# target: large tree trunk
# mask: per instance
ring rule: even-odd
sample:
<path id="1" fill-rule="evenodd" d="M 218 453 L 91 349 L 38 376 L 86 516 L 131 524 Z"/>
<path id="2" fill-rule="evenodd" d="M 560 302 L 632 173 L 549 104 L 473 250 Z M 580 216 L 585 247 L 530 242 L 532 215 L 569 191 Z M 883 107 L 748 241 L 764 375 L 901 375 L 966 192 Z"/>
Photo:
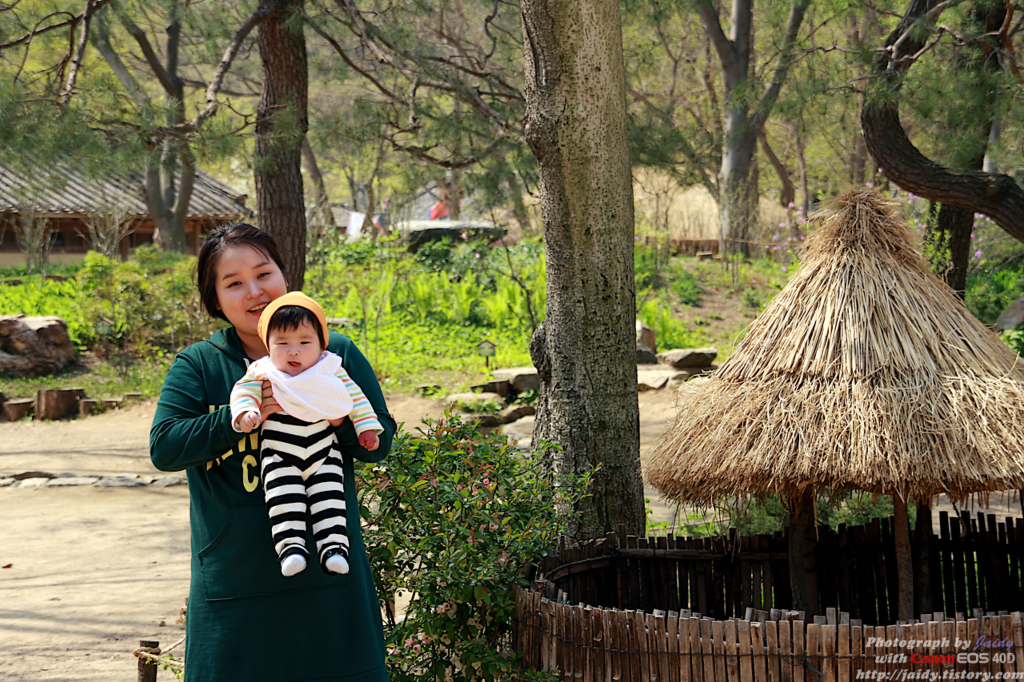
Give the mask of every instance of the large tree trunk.
<path id="1" fill-rule="evenodd" d="M 555 474 L 596 471 L 589 493 L 572 515 L 570 533 L 577 538 L 595 538 L 624 524 L 628 532 L 640 535 L 646 528 L 640 469 L 635 339 L 635 295 L 633 265 L 634 213 L 626 128 L 625 90 L 620 11 L 617 0 L 583 0 L 575 3 L 523 0 L 521 10 L 523 19 L 526 87 L 526 139 L 538 160 L 547 262 L 547 317 L 530 346 L 543 379 L 534 443 L 545 437 L 563 447 L 552 455 Z"/>
<path id="2" fill-rule="evenodd" d="M 254 176 L 257 198 L 258 226 L 276 239 L 285 267 L 290 289 L 300 290 L 304 282 L 306 229 L 301 161 L 302 142 L 308 127 L 308 66 L 304 35 L 295 15 L 301 12 L 304 0 L 260 0 L 260 10 L 269 10 L 272 14 L 259 26 L 257 42 L 262 62 L 263 83 L 257 114 Z"/>

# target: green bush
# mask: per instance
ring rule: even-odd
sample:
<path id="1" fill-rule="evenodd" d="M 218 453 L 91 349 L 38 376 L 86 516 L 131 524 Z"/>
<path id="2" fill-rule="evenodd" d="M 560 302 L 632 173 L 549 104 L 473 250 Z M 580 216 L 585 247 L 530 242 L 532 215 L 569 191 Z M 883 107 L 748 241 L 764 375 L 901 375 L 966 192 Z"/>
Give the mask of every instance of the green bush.
<path id="1" fill-rule="evenodd" d="M 534 460 L 547 454 L 523 455 L 513 450 L 501 434 L 482 435 L 449 412 L 441 422 L 427 422 L 426 432 L 400 434 L 387 462 L 364 468 L 360 475 L 360 511 L 365 523 L 364 539 L 380 596 L 402 592 L 412 597 L 403 617 L 398 618 L 385 602 L 389 677 L 394 682 L 505 680 L 518 677 L 530 680 L 552 679 L 539 672 L 520 671 L 510 642 L 515 609 L 514 584 L 524 584 L 523 567 L 552 548 L 564 530 L 567 510 L 581 495 L 588 481 L 583 478 L 554 483 Z"/>
<path id="2" fill-rule="evenodd" d="M 707 345 L 708 339 L 703 329 L 691 330 L 688 326 L 673 315 L 669 304 L 656 297 L 649 297 L 641 306 L 636 316 L 654 331 L 656 341 L 659 349 L 692 348 Z"/>

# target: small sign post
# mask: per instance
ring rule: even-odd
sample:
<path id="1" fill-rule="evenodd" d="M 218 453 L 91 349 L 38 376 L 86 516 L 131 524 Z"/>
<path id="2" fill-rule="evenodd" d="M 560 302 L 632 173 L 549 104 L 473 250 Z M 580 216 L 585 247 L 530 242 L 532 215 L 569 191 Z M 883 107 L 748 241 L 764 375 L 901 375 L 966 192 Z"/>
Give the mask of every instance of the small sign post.
<path id="1" fill-rule="evenodd" d="M 489 370 L 489 358 L 496 356 L 496 344 L 489 340 L 485 339 L 479 343 L 476 347 L 477 354 L 483 356 L 485 359 L 485 368 Z"/>

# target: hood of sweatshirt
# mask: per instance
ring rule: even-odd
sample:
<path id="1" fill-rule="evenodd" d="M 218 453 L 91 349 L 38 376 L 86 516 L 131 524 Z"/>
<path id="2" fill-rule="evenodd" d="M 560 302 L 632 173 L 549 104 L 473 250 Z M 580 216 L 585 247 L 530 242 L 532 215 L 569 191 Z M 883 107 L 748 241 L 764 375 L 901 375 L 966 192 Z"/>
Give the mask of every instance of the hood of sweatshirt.
<path id="1" fill-rule="evenodd" d="M 205 341 L 224 354 L 247 365 L 250 360 L 246 355 L 239 337 L 234 327 L 230 326 L 215 333 Z"/>

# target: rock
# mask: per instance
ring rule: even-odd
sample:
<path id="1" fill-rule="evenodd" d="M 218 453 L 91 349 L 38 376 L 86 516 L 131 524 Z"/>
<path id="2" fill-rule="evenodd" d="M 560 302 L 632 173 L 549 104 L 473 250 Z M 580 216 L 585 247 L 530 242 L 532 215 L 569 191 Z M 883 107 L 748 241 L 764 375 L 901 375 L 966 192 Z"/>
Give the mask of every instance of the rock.
<path id="1" fill-rule="evenodd" d="M 638 343 L 636 351 L 636 361 L 638 365 L 645 365 L 658 364 L 658 357 L 650 348 Z"/>
<path id="2" fill-rule="evenodd" d="M 345 328 L 349 328 L 353 327 L 357 328 L 360 326 L 358 322 L 349 318 L 343 317 L 330 317 L 326 319 L 328 326 L 339 326 Z"/>
<path id="3" fill-rule="evenodd" d="M 73 388 L 69 389 L 38 389 L 35 406 L 35 418 L 41 420 L 56 420 L 70 414 L 78 414 L 79 410 L 78 404 L 84 393 L 84 388 Z"/>
<path id="4" fill-rule="evenodd" d="M 3 407 L 5 417 L 9 421 L 17 421 L 30 414 L 34 411 L 35 403 L 35 399 L 17 399 L 4 402 Z"/>
<path id="5" fill-rule="evenodd" d="M 717 356 L 717 349 L 712 347 L 707 348 L 685 349 L 674 349 L 658 354 L 658 359 L 663 362 L 675 368 L 682 368 L 709 367 Z"/>
<path id="6" fill-rule="evenodd" d="M 80 477 L 75 476 L 71 477 L 59 477 L 48 480 L 47 487 L 65 487 L 91 485 L 95 483 L 98 479 L 97 477 Z"/>
<path id="7" fill-rule="evenodd" d="M 526 416 L 514 422 L 505 425 L 501 427 L 501 433 L 513 440 L 517 441 L 516 448 L 523 450 L 528 450 L 532 445 L 532 438 L 535 422 L 535 416 Z"/>
<path id="8" fill-rule="evenodd" d="M 697 260 L 714 260 L 715 256 L 714 252 L 710 251 L 701 251 L 696 253 Z"/>
<path id="9" fill-rule="evenodd" d="M 122 401 L 119 399 L 102 399 L 101 402 L 102 407 L 104 410 L 111 409 L 117 409 L 122 405 Z"/>
<path id="10" fill-rule="evenodd" d="M 168 476 L 161 478 L 151 484 L 151 487 L 156 488 L 162 488 L 187 484 L 187 480 L 185 477 L 177 476 Z"/>
<path id="11" fill-rule="evenodd" d="M 50 480 L 57 480 L 53 479 L 40 477 L 41 478 L 28 478 L 16 481 L 10 486 L 12 489 L 37 488 L 47 486 Z"/>
<path id="12" fill-rule="evenodd" d="M 487 414 L 478 414 L 476 415 L 468 415 L 462 419 L 467 425 L 471 425 L 475 424 L 478 427 L 484 427 L 486 428 L 500 426 L 501 424 L 497 415 Z"/>
<path id="13" fill-rule="evenodd" d="M 126 403 L 131 402 L 141 401 L 143 398 L 143 393 L 134 392 L 130 393 L 125 393 L 122 400 Z"/>
<path id="14" fill-rule="evenodd" d="M 21 472 L 12 476 L 16 480 L 23 480 L 31 478 L 48 478 L 46 479 L 56 478 L 56 475 L 48 472 L 37 471 Z"/>
<path id="15" fill-rule="evenodd" d="M 424 396 L 432 396 L 438 393 L 442 390 L 442 386 L 435 384 L 424 384 L 415 387 L 417 394 Z"/>
<path id="16" fill-rule="evenodd" d="M 78 405 L 80 416 L 87 416 L 99 413 L 102 409 L 99 400 L 95 399 L 80 399 Z"/>
<path id="17" fill-rule="evenodd" d="M 137 487 L 146 486 L 145 482 L 139 479 L 122 476 L 116 476 L 112 477 L 104 477 L 100 478 L 91 485 L 101 487 Z"/>
<path id="18" fill-rule="evenodd" d="M 500 404 L 504 403 L 501 396 L 496 393 L 476 393 L 471 392 L 467 393 L 459 393 L 448 395 L 445 401 L 448 405 L 455 406 L 473 406 L 488 402 L 494 402 Z"/>
<path id="19" fill-rule="evenodd" d="M 518 367 L 495 370 L 493 376 L 493 381 L 507 381 L 516 392 L 523 392 L 529 390 L 539 390 L 540 386 L 540 378 L 535 367 Z"/>
<path id="20" fill-rule="evenodd" d="M 471 386 L 471 390 L 475 392 L 484 392 L 495 393 L 504 398 L 510 395 L 514 391 L 509 381 L 501 381 L 493 380 L 486 383 Z"/>
<path id="21" fill-rule="evenodd" d="M 1009 305 L 999 316 L 994 326 L 994 330 L 997 334 L 1024 324 L 1024 295 Z"/>
<path id="22" fill-rule="evenodd" d="M 636 342 L 638 346 L 643 346 L 655 353 L 657 353 L 656 341 L 654 332 L 650 327 L 639 320 L 636 320 Z"/>
<path id="23" fill-rule="evenodd" d="M 663 366 L 658 366 L 650 368 L 646 366 L 638 367 L 637 375 L 638 379 L 638 389 L 642 391 L 644 390 L 659 389 L 665 388 L 669 381 L 678 378 L 689 379 L 689 374 L 685 371 L 678 370 Z"/>
<path id="24" fill-rule="evenodd" d="M 523 417 L 535 415 L 536 411 L 536 407 L 532 405 L 509 405 L 497 416 L 501 424 L 508 424 L 517 421 Z"/>
<path id="25" fill-rule="evenodd" d="M 10 487 L 12 485 L 17 481 L 11 477 L 0 477 L 0 488 L 6 487 Z"/>
<path id="26" fill-rule="evenodd" d="M 34 377 L 58 372 L 74 361 L 76 354 L 75 348 L 68 335 L 66 323 L 60 317 L 30 317 L 20 315 L 0 315 L 0 372 L 21 376 Z"/>

